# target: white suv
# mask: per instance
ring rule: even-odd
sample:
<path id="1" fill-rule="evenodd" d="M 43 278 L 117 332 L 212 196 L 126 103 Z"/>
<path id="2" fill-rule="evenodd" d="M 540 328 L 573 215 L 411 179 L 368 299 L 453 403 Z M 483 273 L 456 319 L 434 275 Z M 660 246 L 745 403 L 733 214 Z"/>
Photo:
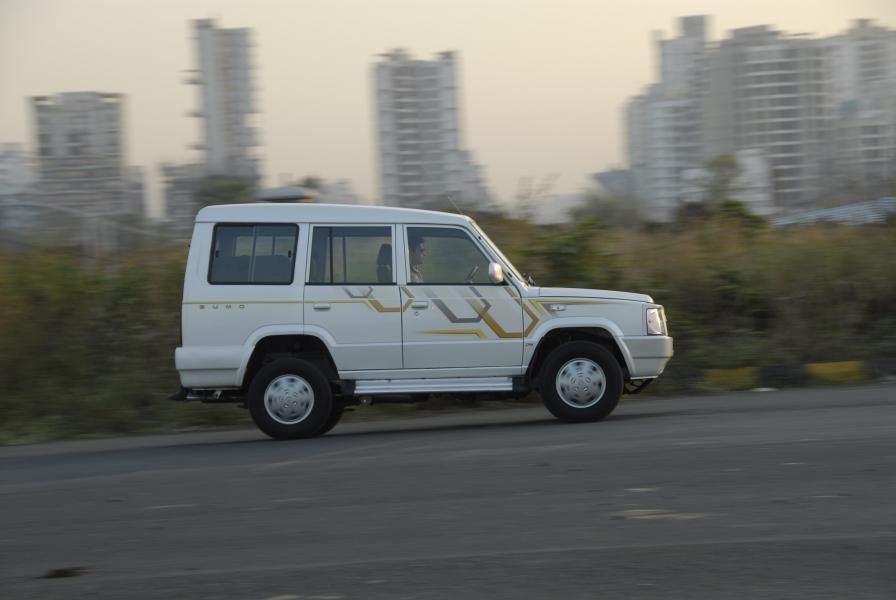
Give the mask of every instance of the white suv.
<path id="1" fill-rule="evenodd" d="M 273 438 L 299 438 L 323 434 L 338 422 L 345 406 L 376 398 L 474 392 L 524 394 L 535 388 L 550 412 L 568 422 L 597 421 L 611 413 L 623 392 L 637 392 L 661 373 L 674 352 L 663 309 L 645 295 L 613 291 L 536 287 L 517 271 L 472 219 L 459 215 L 399 208 L 304 204 L 249 204 L 206 207 L 197 214 L 185 275 L 182 308 L 182 340 L 174 355 L 182 387 L 171 399 L 240 402 L 246 404 L 257 427 Z"/>

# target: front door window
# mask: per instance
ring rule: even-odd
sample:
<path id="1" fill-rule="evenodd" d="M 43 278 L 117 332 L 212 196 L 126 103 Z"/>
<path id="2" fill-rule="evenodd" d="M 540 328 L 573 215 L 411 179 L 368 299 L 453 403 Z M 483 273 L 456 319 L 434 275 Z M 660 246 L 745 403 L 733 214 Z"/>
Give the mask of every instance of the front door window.
<path id="1" fill-rule="evenodd" d="M 489 260 L 466 232 L 460 229 L 435 227 L 412 227 L 407 227 L 407 246 L 408 250 L 407 281 L 411 284 L 451 285 L 462 284 L 490 284 L 488 273 Z"/>

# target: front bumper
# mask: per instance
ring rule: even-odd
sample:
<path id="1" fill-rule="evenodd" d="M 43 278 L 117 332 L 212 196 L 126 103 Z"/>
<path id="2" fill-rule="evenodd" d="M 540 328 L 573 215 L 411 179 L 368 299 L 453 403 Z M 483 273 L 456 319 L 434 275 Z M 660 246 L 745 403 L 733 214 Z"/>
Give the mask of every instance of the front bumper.
<path id="1" fill-rule="evenodd" d="M 673 355 L 673 338 L 666 336 L 636 336 L 623 338 L 622 342 L 626 346 L 630 360 L 629 376 L 633 379 L 640 378 L 657 377 L 662 373 L 666 365 Z"/>

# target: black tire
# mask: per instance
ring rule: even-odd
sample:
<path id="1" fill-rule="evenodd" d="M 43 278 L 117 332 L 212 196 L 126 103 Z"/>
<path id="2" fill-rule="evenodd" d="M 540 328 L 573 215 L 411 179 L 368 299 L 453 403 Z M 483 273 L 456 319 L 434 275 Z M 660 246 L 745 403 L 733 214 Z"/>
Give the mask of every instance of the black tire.
<path id="1" fill-rule="evenodd" d="M 318 433 L 318 435 L 324 435 L 336 426 L 339 422 L 344 413 L 345 403 L 342 399 L 333 399 L 332 411 L 324 425 Z"/>
<path id="2" fill-rule="evenodd" d="M 561 345 L 550 353 L 542 367 L 540 377 L 540 394 L 545 407 L 558 419 L 573 423 L 598 421 L 609 415 L 617 406 L 622 392 L 623 382 L 622 369 L 613 354 L 605 347 L 596 343 L 584 341 L 574 341 Z"/>
<path id="3" fill-rule="evenodd" d="M 326 378 L 315 365 L 307 361 L 293 358 L 284 358 L 275 360 L 261 368 L 252 380 L 248 390 L 248 408 L 253 420 L 259 429 L 272 438 L 284 440 L 312 437 L 320 434 L 331 416 L 334 404 L 330 387 Z"/>

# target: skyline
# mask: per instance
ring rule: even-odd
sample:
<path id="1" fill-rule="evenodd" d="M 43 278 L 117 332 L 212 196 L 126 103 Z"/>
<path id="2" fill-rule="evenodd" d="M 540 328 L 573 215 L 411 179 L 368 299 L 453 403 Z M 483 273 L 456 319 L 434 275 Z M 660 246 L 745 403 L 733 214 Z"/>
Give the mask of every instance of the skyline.
<path id="1" fill-rule="evenodd" d="M 848 30 L 854 19 L 869 18 L 886 27 L 896 27 L 896 7 L 878 0 L 850 3 L 816 2 L 809 14 L 803 14 L 805 4 L 791 1 L 717 2 L 648 0 L 626 7 L 583 1 L 556 2 L 503 0 L 410 2 L 406 0 L 319 2 L 213 2 L 209 0 L 162 2 L 83 0 L 75 2 L 6 0 L 0 8 L 0 142 L 23 143 L 30 153 L 34 150 L 32 117 L 27 106 L 27 97 L 74 91 L 116 92 L 125 94 L 126 163 L 144 167 L 151 202 L 157 204 L 160 194 L 158 163 L 198 161 L 186 146 L 200 141 L 198 124 L 186 114 L 199 106 L 195 89 L 181 82 L 196 65 L 190 26 L 191 19 L 214 17 L 220 27 L 253 29 L 253 52 L 264 185 L 279 185 L 287 173 L 294 179 L 308 175 L 351 181 L 356 191 L 370 200 L 380 197 L 377 171 L 372 68 L 380 53 L 404 47 L 416 58 L 428 58 L 443 50 L 459 52 L 459 86 L 464 144 L 484 167 L 486 182 L 505 206 L 511 203 L 521 179 L 559 175 L 551 193 L 571 193 L 587 187 L 589 173 L 623 165 L 622 112 L 625 101 L 655 80 L 656 62 L 651 40 L 653 30 L 673 38 L 678 16 L 709 14 L 709 39 L 718 41 L 732 28 L 768 24 L 785 32 L 829 36 Z"/>

